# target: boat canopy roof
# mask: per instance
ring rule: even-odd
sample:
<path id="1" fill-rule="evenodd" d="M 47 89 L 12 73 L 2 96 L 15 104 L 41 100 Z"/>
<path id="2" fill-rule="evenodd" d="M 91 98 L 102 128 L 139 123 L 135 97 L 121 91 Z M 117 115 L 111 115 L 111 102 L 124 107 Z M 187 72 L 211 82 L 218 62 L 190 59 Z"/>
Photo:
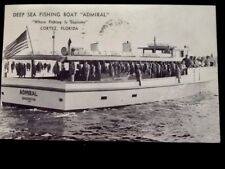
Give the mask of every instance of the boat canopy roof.
<path id="1" fill-rule="evenodd" d="M 67 61 L 169 61 L 181 61 L 182 59 L 183 58 L 177 57 L 157 57 L 139 56 L 131 56 L 113 55 L 77 55 L 71 56 L 53 55 L 17 55 L 14 57 L 10 59 L 21 60 L 54 60 L 62 62 Z"/>
<path id="2" fill-rule="evenodd" d="M 150 44 L 146 47 L 138 47 L 138 49 L 149 50 L 174 50 L 175 48 L 175 46 L 172 46 L 168 44 L 161 44 L 153 45 L 155 44 Z"/>
<path id="3" fill-rule="evenodd" d="M 59 61 L 64 60 L 65 56 L 59 55 L 44 55 L 38 54 L 40 55 L 16 55 L 10 59 L 21 60 L 55 60 Z"/>
<path id="4" fill-rule="evenodd" d="M 109 55 L 111 56 L 103 55 L 102 56 L 96 55 L 86 55 L 84 56 L 81 55 L 77 56 L 67 56 L 65 60 L 66 61 L 181 61 L 182 59 L 183 58 L 171 57 L 156 57 L 138 56 L 126 56 L 114 55 L 116 56 Z"/>

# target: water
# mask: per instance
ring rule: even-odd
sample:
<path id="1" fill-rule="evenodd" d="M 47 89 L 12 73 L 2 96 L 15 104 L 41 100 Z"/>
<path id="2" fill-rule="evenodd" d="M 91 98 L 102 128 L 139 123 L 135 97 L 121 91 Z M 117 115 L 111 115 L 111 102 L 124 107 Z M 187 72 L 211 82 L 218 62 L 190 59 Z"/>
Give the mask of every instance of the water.
<path id="1" fill-rule="evenodd" d="M 52 112 L 44 110 L 9 107 L 2 107 L 0 114 L 0 139 L 37 140 L 52 140 L 97 141 L 128 141 L 151 142 L 220 142 L 218 96 L 218 92 L 205 92 L 194 96 L 173 100 L 156 102 L 145 104 L 128 106 L 117 108 L 112 108 L 87 110 L 76 112 Z"/>

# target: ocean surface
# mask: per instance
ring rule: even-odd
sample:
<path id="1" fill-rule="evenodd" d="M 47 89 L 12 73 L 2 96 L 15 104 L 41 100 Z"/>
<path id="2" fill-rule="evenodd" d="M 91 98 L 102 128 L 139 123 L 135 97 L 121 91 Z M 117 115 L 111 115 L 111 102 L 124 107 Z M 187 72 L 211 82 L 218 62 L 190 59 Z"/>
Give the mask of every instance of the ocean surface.
<path id="1" fill-rule="evenodd" d="M 121 141 L 144 142 L 220 142 L 219 108 L 218 93 L 217 86 L 214 91 L 201 93 L 193 96 L 172 100 L 162 101 L 116 108 L 95 109 L 72 112 L 57 112 L 44 110 L 12 107 L 1 107 L 0 116 L 0 139 L 34 140 L 62 140 L 85 141 Z"/>

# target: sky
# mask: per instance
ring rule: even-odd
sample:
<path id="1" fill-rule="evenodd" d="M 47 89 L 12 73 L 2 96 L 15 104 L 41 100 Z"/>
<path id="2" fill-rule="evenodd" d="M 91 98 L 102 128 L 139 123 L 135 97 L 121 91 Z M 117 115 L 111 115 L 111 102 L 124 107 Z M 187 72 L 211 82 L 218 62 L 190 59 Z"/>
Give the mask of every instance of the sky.
<path id="1" fill-rule="evenodd" d="M 215 6 L 161 5 L 10 5 L 5 7 L 4 38 L 3 49 L 10 43 L 16 39 L 26 28 L 27 25 L 34 53 L 39 54 L 52 54 L 53 42 L 52 38 L 53 30 L 40 30 L 40 26 L 53 26 L 57 25 L 57 29 L 55 32 L 55 53 L 61 54 L 61 48 L 65 46 L 66 48 L 69 37 L 72 41 L 71 47 L 82 47 L 90 51 L 90 43 L 97 42 L 99 43 L 99 49 L 102 51 L 122 51 L 122 42 L 130 41 L 132 45 L 132 51 L 134 54 L 141 55 L 142 51 L 137 48 L 153 42 L 155 35 L 157 43 L 167 43 L 179 47 L 186 45 L 190 47 L 190 53 L 196 56 L 203 56 L 212 54 L 217 57 L 216 21 Z M 37 20 L 49 22 L 49 20 L 62 22 L 71 20 L 76 21 L 82 21 L 86 24 L 64 24 L 60 25 L 54 24 L 35 24 L 33 20 Z M 60 12 L 61 16 L 59 17 L 40 17 L 38 16 L 28 17 L 26 12 L 34 12 L 35 14 L 39 14 L 39 12 Z M 99 17 L 91 16 L 87 17 L 82 15 L 81 12 L 83 13 L 88 12 L 93 13 L 97 12 L 106 14 L 106 17 Z M 79 30 L 60 30 L 61 26 L 75 26 Z M 65 17 L 61 15 L 65 12 L 73 13 L 77 12 L 76 16 Z M 13 13 L 18 13 L 23 12 L 26 14 L 22 17 L 13 17 Z M 31 48 L 28 48 L 18 54 L 30 54 Z"/>

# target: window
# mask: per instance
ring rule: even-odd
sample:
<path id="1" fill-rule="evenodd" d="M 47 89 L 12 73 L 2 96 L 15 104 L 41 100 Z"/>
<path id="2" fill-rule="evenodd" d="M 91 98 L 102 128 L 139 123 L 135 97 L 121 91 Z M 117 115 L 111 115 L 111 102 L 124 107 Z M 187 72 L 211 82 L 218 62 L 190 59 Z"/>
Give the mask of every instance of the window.
<path id="1" fill-rule="evenodd" d="M 101 96 L 101 100 L 107 100 L 107 96 Z"/>

